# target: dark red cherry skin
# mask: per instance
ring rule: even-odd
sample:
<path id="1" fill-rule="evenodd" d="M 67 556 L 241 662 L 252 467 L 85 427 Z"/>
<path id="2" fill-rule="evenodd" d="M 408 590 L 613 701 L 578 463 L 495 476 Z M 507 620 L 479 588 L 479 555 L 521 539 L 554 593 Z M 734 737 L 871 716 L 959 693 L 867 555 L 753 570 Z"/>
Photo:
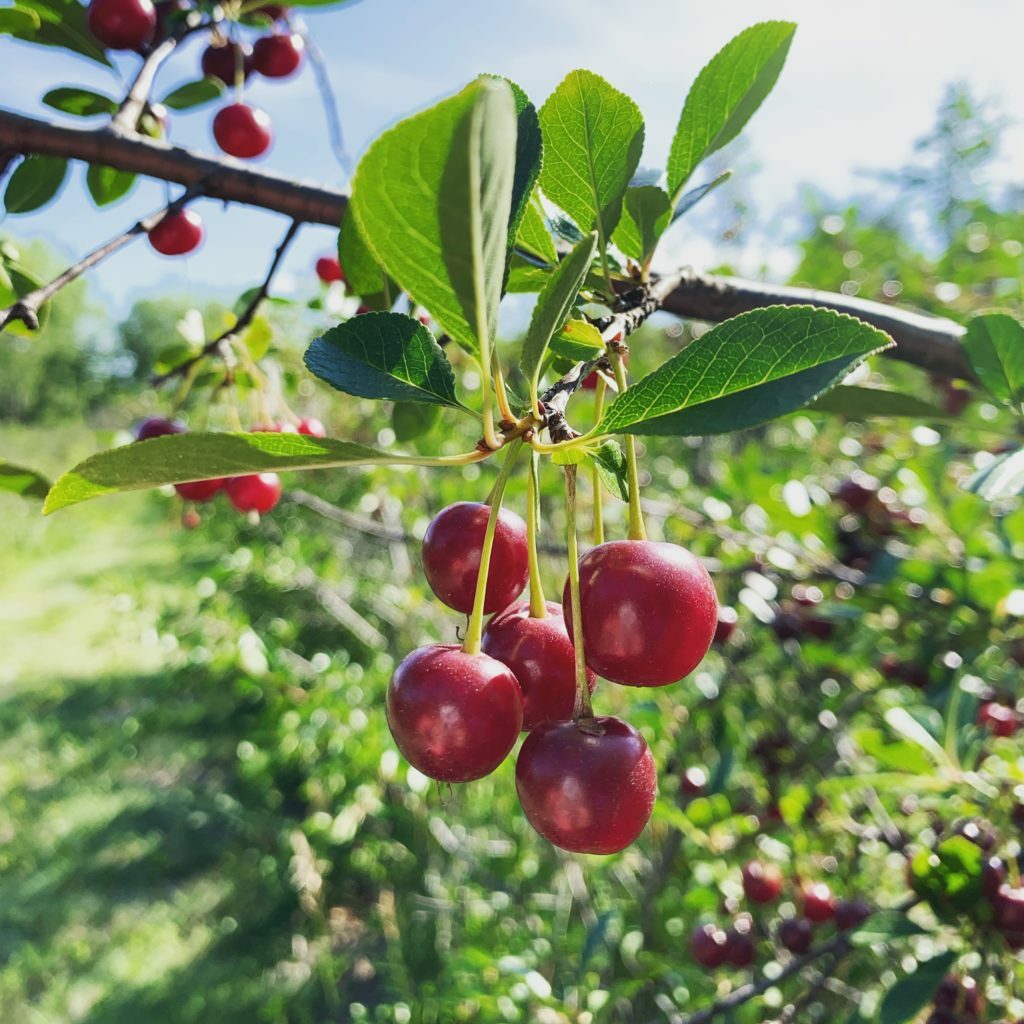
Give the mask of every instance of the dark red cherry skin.
<path id="1" fill-rule="evenodd" d="M 781 871 L 777 865 L 758 861 L 749 861 L 742 867 L 742 880 L 744 892 L 747 899 L 756 904 L 765 904 L 773 902 L 779 897 L 783 886 L 783 879 Z"/>
<path id="2" fill-rule="evenodd" d="M 320 438 L 326 437 L 326 430 L 322 422 L 316 418 L 302 418 L 297 425 L 297 432 L 301 435 L 310 436 Z"/>
<path id="3" fill-rule="evenodd" d="M 982 887 L 984 895 L 991 901 L 995 899 L 1001 886 L 1005 883 L 1007 876 L 1007 868 L 1001 857 L 988 857 L 983 861 L 982 872 Z"/>
<path id="4" fill-rule="evenodd" d="M 719 607 L 716 627 L 713 639 L 714 645 L 719 646 L 726 644 L 731 637 L 736 627 L 738 616 L 734 608 L 727 606 Z"/>
<path id="5" fill-rule="evenodd" d="M 681 778 L 680 786 L 683 793 L 687 796 L 698 796 L 702 794 L 706 788 L 708 779 L 705 771 L 702 767 L 693 766 L 685 770 Z"/>
<path id="6" fill-rule="evenodd" d="M 272 141 L 272 134 L 269 116 L 262 110 L 243 103 L 234 103 L 223 108 L 216 114 L 213 124 L 213 133 L 218 146 L 226 153 L 237 158 L 248 159 L 258 157 L 268 150 Z"/>
<path id="7" fill-rule="evenodd" d="M 425 575 L 432 590 L 439 599 L 454 610 L 467 614 L 472 610 L 483 543 L 490 510 L 484 503 L 458 502 L 445 508 L 431 520 L 423 540 L 422 555 Z M 484 612 L 489 614 L 503 609 L 519 596 L 526 584 L 529 572 L 525 522 L 515 513 L 503 508 L 499 512 L 489 566 Z"/>
<path id="8" fill-rule="evenodd" d="M 752 924 L 749 918 L 740 918 L 726 932 L 726 962 L 737 968 L 749 967 L 754 961 L 756 949 L 752 934 Z"/>
<path id="9" fill-rule="evenodd" d="M 600 676 L 631 686 L 664 686 L 684 678 L 700 663 L 710 646 L 717 627 L 718 609 L 714 586 L 702 562 L 684 548 L 670 543 L 628 540 L 607 542 L 590 550 L 579 562 L 585 657 L 588 665 Z M 566 580 L 562 606 L 569 607 L 569 584 Z M 572 622 L 566 623 L 572 638 Z"/>
<path id="10" fill-rule="evenodd" d="M 279 477 L 272 472 L 228 478 L 223 486 L 232 505 L 241 512 L 254 512 L 265 514 L 274 508 L 281 497 L 282 487 Z"/>
<path id="11" fill-rule="evenodd" d="M 483 651 L 508 666 L 518 681 L 522 691 L 524 704 L 523 729 L 529 731 L 546 722 L 564 721 L 572 718 L 575 700 L 575 652 L 565 627 L 562 607 L 554 602 L 546 602 L 547 614 L 544 618 L 531 618 L 528 600 L 509 605 L 491 619 L 483 633 Z M 596 677 L 588 670 L 588 685 L 592 693 L 596 684 Z"/>
<path id="12" fill-rule="evenodd" d="M 728 952 L 728 939 L 726 933 L 716 925 L 711 923 L 698 926 L 693 932 L 690 941 L 691 952 L 694 959 L 699 965 L 709 968 L 716 968 L 725 963 Z"/>
<path id="13" fill-rule="evenodd" d="M 182 423 L 161 417 L 151 417 L 140 422 L 134 429 L 135 439 L 141 441 L 161 436 L 185 433 L 186 429 Z"/>
<path id="14" fill-rule="evenodd" d="M 952 974 L 946 976 L 935 993 L 932 1005 L 938 1010 L 947 1010 L 976 1017 L 980 1014 L 984 1005 L 984 1000 L 975 979 L 970 977 L 958 978 Z M 962 1022 L 962 1018 L 953 1018 Z"/>
<path id="15" fill-rule="evenodd" d="M 157 22 L 155 32 L 151 42 L 154 47 L 167 38 L 176 20 L 176 15 L 183 14 L 189 10 L 190 6 L 187 0 L 157 0 L 154 5 Z"/>
<path id="16" fill-rule="evenodd" d="M 402 660 L 389 684 L 386 700 L 388 725 L 397 746 L 411 765 L 429 778 L 450 782 L 467 782 L 484 777 L 496 769 L 514 747 L 522 722 L 522 698 L 518 683 L 508 667 L 485 654 L 466 654 L 460 646 L 435 644 L 419 648 Z"/>
<path id="17" fill-rule="evenodd" d="M 810 922 L 802 917 L 784 920 L 778 927 L 778 937 L 781 944 L 790 952 L 796 954 L 803 954 L 809 950 L 813 941 L 813 928 Z"/>
<path id="18" fill-rule="evenodd" d="M 878 488 L 878 481 L 863 472 L 857 471 L 850 477 L 843 480 L 835 491 L 834 497 L 851 512 L 863 512 L 875 502 Z"/>
<path id="19" fill-rule="evenodd" d="M 1002 883 L 991 900 L 993 908 L 995 925 L 1011 948 L 1016 949 L 1024 948 L 1024 886 L 1015 889 L 1010 883 Z"/>
<path id="20" fill-rule="evenodd" d="M 833 907 L 836 926 L 840 931 L 847 931 L 860 926 L 871 916 L 872 910 L 869 904 L 861 899 L 841 899 L 835 899 Z"/>
<path id="21" fill-rule="evenodd" d="M 253 68 L 267 78 L 284 78 L 294 73 L 302 64 L 305 46 L 302 36 L 296 33 L 287 34 L 275 33 L 256 40 L 253 51 Z"/>
<path id="22" fill-rule="evenodd" d="M 988 701 L 979 706 L 977 714 L 977 724 L 985 728 L 993 735 L 1004 738 L 1012 737 L 1021 726 L 1021 718 L 1016 709 L 999 703 L 995 701 Z"/>
<path id="23" fill-rule="evenodd" d="M 290 8 L 281 5 L 271 4 L 266 4 L 253 12 L 253 15 L 269 22 L 277 21 L 286 17 L 290 13 Z"/>
<path id="24" fill-rule="evenodd" d="M 147 46 L 154 36 L 157 25 L 157 14 L 151 0 L 91 0 L 88 7 L 87 18 L 89 29 L 99 42 L 108 49 L 119 50 L 137 50 Z"/>
<path id="25" fill-rule="evenodd" d="M 213 479 L 175 484 L 175 489 L 179 496 L 185 500 L 199 503 L 211 500 L 223 487 L 226 482 L 222 479 Z"/>
<path id="26" fill-rule="evenodd" d="M 170 256 L 185 255 L 197 249 L 204 237 L 202 221 L 198 214 L 190 210 L 181 210 L 167 215 L 149 231 L 148 236 L 150 244 L 154 250 L 163 255 Z"/>
<path id="27" fill-rule="evenodd" d="M 657 792 L 657 771 L 651 751 L 641 734 L 626 722 L 611 716 L 593 719 L 601 735 L 585 732 L 573 721 L 543 724 L 529 734 L 524 742 L 516 764 L 516 785 L 519 799 L 528 820 L 538 833 L 552 844 L 568 851 L 606 855 L 621 851 L 639 836 L 650 818 Z"/>
<path id="28" fill-rule="evenodd" d="M 211 44 L 204 50 L 201 60 L 201 69 L 205 76 L 218 79 L 229 87 L 235 85 L 240 55 L 243 80 L 249 76 L 253 69 L 253 51 L 248 45 L 238 42 L 227 42 L 220 45 Z"/>
<path id="29" fill-rule="evenodd" d="M 834 915 L 834 899 L 828 884 L 818 882 L 809 884 L 803 888 L 802 899 L 804 916 L 809 920 L 815 923 L 821 923 L 831 920 Z"/>
<path id="30" fill-rule="evenodd" d="M 318 277 L 323 283 L 327 284 L 344 280 L 344 275 L 339 261 L 336 257 L 324 256 L 317 259 L 315 266 L 316 273 Z"/>

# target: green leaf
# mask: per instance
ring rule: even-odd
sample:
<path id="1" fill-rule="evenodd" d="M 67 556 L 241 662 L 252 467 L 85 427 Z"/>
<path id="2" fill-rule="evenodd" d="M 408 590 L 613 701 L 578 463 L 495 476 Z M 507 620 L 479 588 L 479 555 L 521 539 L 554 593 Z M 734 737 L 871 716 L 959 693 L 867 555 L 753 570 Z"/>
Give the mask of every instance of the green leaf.
<path id="1" fill-rule="evenodd" d="M 731 178 L 732 170 L 726 170 L 711 181 L 688 191 L 678 200 L 672 214 L 672 224 L 679 219 L 708 195 Z"/>
<path id="2" fill-rule="evenodd" d="M 224 84 L 220 79 L 210 77 L 203 78 L 181 85 L 166 95 L 161 102 L 169 108 L 180 111 L 194 108 L 221 98 L 225 90 Z"/>
<path id="3" fill-rule="evenodd" d="M 481 78 L 455 96 L 398 124 L 374 142 L 358 165 L 354 181 L 352 206 L 361 234 L 378 263 L 418 303 L 428 309 L 442 330 L 474 355 L 489 344 L 495 330 L 504 276 L 515 159 L 516 116 L 512 92 L 505 82 Z"/>
<path id="4" fill-rule="evenodd" d="M 89 166 L 86 176 L 87 189 L 96 204 L 101 207 L 112 203 L 126 195 L 134 186 L 138 180 L 136 174 L 109 167 L 94 164 Z"/>
<path id="5" fill-rule="evenodd" d="M 316 375 L 340 391 L 361 397 L 435 404 L 464 409 L 456 396 L 454 375 L 450 363 L 429 330 L 416 319 L 399 313 L 380 312 L 363 314 L 345 321 L 312 342 L 305 355 L 306 366 Z"/>
<path id="6" fill-rule="evenodd" d="M 794 23 L 775 21 L 753 25 L 731 40 L 701 71 L 690 90 L 680 117 L 672 144 L 667 167 L 668 188 L 673 197 L 673 205 L 678 201 L 683 187 L 701 161 L 735 138 L 772 89 L 784 64 L 796 27 Z"/>
<path id="7" fill-rule="evenodd" d="M 981 923 L 983 896 L 983 855 L 980 848 L 962 835 L 955 835 L 941 842 L 934 851 L 922 849 L 911 859 L 909 880 L 914 892 L 927 900 L 932 909 L 941 920 L 950 921 L 961 913 L 974 911 L 974 918 Z"/>
<path id="8" fill-rule="evenodd" d="M 747 312 L 716 326 L 627 391 L 609 407 L 597 429 L 604 434 L 620 432 L 662 434 L 717 432 L 747 426 L 798 408 L 839 379 L 865 357 L 893 345 L 886 334 L 850 316 L 808 306 L 773 306 Z M 679 417 L 680 411 L 705 406 L 696 416 Z M 762 389 L 785 378 L 789 384 Z"/>
<path id="9" fill-rule="evenodd" d="M 623 197 L 639 161 L 644 142 L 644 124 L 640 111 L 632 100 L 591 71 L 579 70 L 569 73 L 540 109 L 540 120 L 545 146 L 545 157 L 540 179 L 542 191 L 586 232 L 596 227 L 604 242 L 610 237 L 619 220 Z"/>
<path id="10" fill-rule="evenodd" d="M 87 25 L 86 6 L 75 0 L 18 0 L 17 9 L 30 11 L 38 17 L 38 26 L 10 32 L 16 37 L 34 43 L 66 49 L 106 66 L 111 65 L 103 48 L 92 34 Z"/>
<path id="11" fill-rule="evenodd" d="M 972 366 L 985 388 L 996 398 L 1006 403 L 1016 403 L 1024 399 L 1024 327 L 1012 314 L 995 312 L 981 314 L 971 319 L 962 342 Z"/>
<path id="12" fill-rule="evenodd" d="M 0 278 L 0 308 L 6 308 L 14 302 L 40 287 L 42 282 L 17 264 L 10 262 L 1 265 L 4 272 L 3 278 Z M 50 303 L 46 302 L 39 308 L 39 328 L 33 331 L 20 321 L 9 322 L 2 331 L 21 337 L 36 338 L 45 328 L 50 318 Z"/>
<path id="13" fill-rule="evenodd" d="M 559 335 L 551 341 L 550 348 L 555 354 L 575 362 L 591 361 L 604 351 L 605 345 L 601 334 L 593 324 L 582 320 L 569 320 Z"/>
<path id="14" fill-rule="evenodd" d="M 342 220 L 339 236 L 338 248 L 339 258 L 345 277 L 346 289 L 359 296 L 383 295 L 388 289 L 387 278 L 367 246 L 359 231 L 358 224 L 354 215 L 345 215 Z"/>
<path id="15" fill-rule="evenodd" d="M 964 484 L 965 490 L 977 494 L 986 500 L 991 501 L 1000 498 L 1012 497 L 1024 493 L 1024 447 L 1016 451 L 1000 455 L 987 465 L 973 474 Z"/>
<path id="16" fill-rule="evenodd" d="M 592 454 L 597 471 L 602 483 L 611 494 L 625 502 L 629 499 L 626 456 L 621 446 L 616 442 L 610 439 L 601 443 Z"/>
<path id="17" fill-rule="evenodd" d="M 509 279 L 506 284 L 506 291 L 513 293 L 536 293 L 542 289 L 550 276 L 550 270 L 541 269 L 525 261 L 517 254 L 513 254 L 510 269 Z"/>
<path id="18" fill-rule="evenodd" d="M 949 415 L 937 407 L 914 396 L 875 388 L 847 385 L 833 389 L 807 406 L 810 411 L 836 414 L 855 419 L 863 419 L 881 417 L 909 417 L 921 420 L 949 420 Z"/>
<path id="19" fill-rule="evenodd" d="M 956 961 L 956 952 L 947 951 L 919 964 L 914 973 L 903 978 L 891 987 L 881 1002 L 879 1024 L 905 1024 L 913 1019 L 931 1000 L 945 976 Z"/>
<path id="20" fill-rule="evenodd" d="M 537 110 L 523 89 L 514 82 L 499 76 L 492 76 L 508 85 L 513 94 L 517 124 L 515 162 L 509 222 L 507 265 L 510 260 L 512 248 L 531 201 L 542 165 L 543 143 Z"/>
<path id="21" fill-rule="evenodd" d="M 668 195 L 658 186 L 640 186 L 627 189 L 624 199 L 621 219 L 612 238 L 615 245 L 627 256 L 644 265 L 648 263 L 661 236 L 670 223 L 671 208 Z"/>
<path id="22" fill-rule="evenodd" d="M 8 34 L 15 36 L 33 33 L 40 27 L 40 17 L 33 11 L 16 7 L 0 9 L 0 34 Z"/>
<path id="23" fill-rule="evenodd" d="M 876 912 L 864 923 L 849 933 L 848 938 L 853 946 L 864 946 L 906 938 L 928 934 L 927 930 L 915 923 L 903 912 L 895 910 Z"/>
<path id="24" fill-rule="evenodd" d="M 522 249 L 552 266 L 558 262 L 557 252 L 542 209 L 538 193 L 535 191 L 525 208 L 516 237 L 516 247 Z"/>
<path id="25" fill-rule="evenodd" d="M 186 433 L 137 442 L 94 455 L 61 476 L 50 489 L 43 510 L 45 514 L 107 494 L 158 487 L 169 484 L 273 471 L 293 471 L 359 465 L 445 465 L 444 459 L 411 456 L 385 452 L 359 444 L 328 438 L 322 439 L 296 434 L 248 433 Z"/>
<path id="26" fill-rule="evenodd" d="M 31 212 L 49 203 L 58 193 L 64 181 L 67 170 L 67 161 L 61 158 L 46 156 L 31 155 L 25 158 L 15 169 L 8 182 L 4 197 L 4 205 L 9 214 L 18 214 Z"/>
<path id="27" fill-rule="evenodd" d="M 0 459 L 0 491 L 12 493 L 28 498 L 45 498 L 50 486 L 49 481 L 35 471 Z"/>
<path id="28" fill-rule="evenodd" d="M 102 115 L 113 115 L 118 109 L 118 103 L 110 97 L 79 87 L 64 87 L 51 90 L 44 95 L 43 103 L 59 111 L 76 116 L 83 117 Z"/>
<path id="29" fill-rule="evenodd" d="M 597 249 L 597 233 L 592 231 L 558 265 L 547 281 L 538 298 L 521 352 L 520 367 L 530 386 L 531 394 L 535 394 L 542 362 L 552 336 L 561 329 L 568 319 Z"/>
<path id="30" fill-rule="evenodd" d="M 948 765 L 949 757 L 940 744 L 924 726 L 903 707 L 892 707 L 885 712 L 884 719 L 889 726 L 906 740 L 915 745 L 930 756 L 937 766 Z"/>
<path id="31" fill-rule="evenodd" d="M 440 406 L 408 402 L 396 402 L 393 407 L 391 420 L 396 439 L 400 444 L 415 440 L 430 432 L 440 417 L 441 411 Z"/>

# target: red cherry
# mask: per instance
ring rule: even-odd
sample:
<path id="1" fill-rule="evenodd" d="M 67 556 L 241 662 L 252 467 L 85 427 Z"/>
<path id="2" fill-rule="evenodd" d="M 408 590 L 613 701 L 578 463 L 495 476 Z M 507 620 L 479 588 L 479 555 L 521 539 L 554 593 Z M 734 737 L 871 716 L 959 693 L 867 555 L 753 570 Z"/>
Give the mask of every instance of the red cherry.
<path id="1" fill-rule="evenodd" d="M 356 313 L 357 316 L 362 315 L 369 313 L 373 311 L 372 307 L 362 304 L 357 308 Z"/>
<path id="2" fill-rule="evenodd" d="M 782 640 L 798 639 L 804 632 L 804 620 L 794 611 L 787 607 L 783 607 L 776 614 L 772 621 L 771 626 L 777 637 Z"/>
<path id="3" fill-rule="evenodd" d="M 226 482 L 222 479 L 213 479 L 175 484 L 175 489 L 179 496 L 185 500 L 199 503 L 212 499 L 221 489 Z"/>
<path id="4" fill-rule="evenodd" d="M 990 857 L 983 860 L 982 873 L 982 888 L 985 895 L 990 901 L 994 900 L 1007 877 L 1007 867 L 1000 857 Z"/>
<path id="5" fill-rule="evenodd" d="M 271 4 L 267 4 L 253 12 L 254 16 L 265 18 L 270 22 L 281 20 L 289 14 L 290 8 L 281 5 Z"/>
<path id="6" fill-rule="evenodd" d="M 728 951 L 728 940 L 725 932 L 716 925 L 708 923 L 697 927 L 691 935 L 690 944 L 691 952 L 695 961 L 703 967 L 712 968 L 717 968 L 725 962 Z"/>
<path id="7" fill-rule="evenodd" d="M 254 511 L 261 514 L 267 513 L 276 506 L 281 496 L 282 490 L 280 479 L 275 473 L 262 473 L 228 478 L 224 484 L 229 500 L 236 509 L 242 512 Z"/>
<path id="8" fill-rule="evenodd" d="M 653 756 L 640 732 L 616 717 L 601 717 L 594 720 L 601 735 L 585 732 L 573 721 L 544 724 L 531 732 L 523 743 L 516 766 L 516 785 L 519 799 L 528 820 L 541 836 L 562 849 L 580 853 L 613 854 L 625 848 L 640 835 L 651 815 L 657 791 L 657 774 Z"/>
<path id="9" fill-rule="evenodd" d="M 758 904 L 766 904 L 775 901 L 779 896 L 783 886 L 783 877 L 780 869 L 776 864 L 757 861 L 750 861 L 742 867 L 742 880 L 745 896 L 752 902 Z"/>
<path id="10" fill-rule="evenodd" d="M 176 16 L 190 10 L 190 5 L 187 0 L 157 0 L 154 5 L 157 22 L 155 33 L 151 43 L 154 47 L 167 38 L 177 20 Z"/>
<path id="11" fill-rule="evenodd" d="M 213 133 L 218 146 L 225 152 L 237 158 L 253 158 L 261 155 L 269 149 L 272 141 L 270 117 L 262 110 L 243 103 L 234 103 L 223 108 L 216 114 L 213 124 Z"/>
<path id="12" fill-rule="evenodd" d="M 88 7 L 87 16 L 89 30 L 104 47 L 115 50 L 137 50 L 146 46 L 153 38 L 157 25 L 157 14 L 151 0 L 91 0 Z"/>
<path id="13" fill-rule="evenodd" d="M 317 259 L 315 266 L 316 274 L 323 283 L 327 284 L 335 282 L 344 281 L 344 275 L 340 262 L 337 257 L 328 256 L 324 256 Z"/>
<path id="14" fill-rule="evenodd" d="M 194 251 L 203 242 L 204 230 L 200 216 L 191 210 L 180 210 L 167 215 L 148 232 L 148 239 L 153 249 L 159 253 L 168 256 L 184 255 Z"/>
<path id="15" fill-rule="evenodd" d="M 979 706 L 976 719 L 978 725 L 984 727 L 993 735 L 1004 738 L 1011 737 L 1017 732 L 1021 725 L 1021 718 L 1016 709 L 999 703 L 995 701 L 986 701 Z"/>
<path id="16" fill-rule="evenodd" d="M 733 924 L 726 932 L 726 962 L 735 967 L 740 968 L 746 967 L 753 963 L 755 957 L 756 947 L 752 936 L 753 926 L 752 920 L 748 914 L 737 917 Z"/>
<path id="17" fill-rule="evenodd" d="M 151 417 L 140 422 L 134 429 L 136 442 L 162 436 L 185 433 L 186 429 L 184 425 L 177 421 L 173 421 L 162 417 Z"/>
<path id="18" fill-rule="evenodd" d="M 514 746 L 522 724 L 522 699 L 518 683 L 509 668 L 485 654 L 467 654 L 457 645 L 436 644 L 419 648 L 402 660 L 389 684 L 386 701 L 388 724 L 395 742 L 411 765 L 432 779 L 451 782 L 466 782 L 485 777 L 497 768 Z"/>
<path id="19" fill-rule="evenodd" d="M 524 706 L 523 729 L 528 731 L 545 722 L 562 721 L 572 718 L 576 693 L 574 649 L 565 627 L 562 607 L 555 602 L 546 602 L 547 614 L 544 618 L 531 618 L 528 600 L 507 607 L 492 618 L 483 634 L 483 651 L 509 667 L 522 688 Z M 596 677 L 588 670 L 588 684 L 592 693 L 596 683 Z"/>
<path id="20" fill-rule="evenodd" d="M 490 510 L 486 503 L 458 502 L 442 510 L 430 523 L 423 540 L 422 555 L 425 575 L 432 590 L 439 599 L 454 610 L 469 614 L 472 610 L 484 537 Z M 484 610 L 486 615 L 504 608 L 521 593 L 527 581 L 529 572 L 525 522 L 515 513 L 503 508 L 499 513 L 490 560 Z"/>
<path id="21" fill-rule="evenodd" d="M 813 927 L 804 917 L 784 920 L 779 926 L 777 934 L 780 942 L 786 949 L 795 954 L 803 954 L 810 948 L 813 940 Z"/>
<path id="22" fill-rule="evenodd" d="M 878 481 L 864 472 L 858 471 L 842 481 L 834 493 L 834 497 L 851 512 L 862 512 L 871 506 L 876 499 L 878 487 Z"/>
<path id="23" fill-rule="evenodd" d="M 707 774 L 703 768 L 694 766 L 686 769 L 682 776 L 680 785 L 683 793 L 688 796 L 697 796 L 703 793 L 707 784 Z"/>
<path id="24" fill-rule="evenodd" d="M 709 575 L 700 560 L 680 546 L 662 542 L 624 540 L 604 543 L 590 550 L 579 562 L 586 662 L 599 676 L 628 685 L 661 686 L 681 680 L 701 662 L 710 645 L 717 626 L 717 598 Z M 570 607 L 568 579 L 563 593 L 563 606 Z M 573 634 L 571 621 L 567 622 L 570 638 Z"/>
<path id="25" fill-rule="evenodd" d="M 1024 948 L 1024 886 L 1014 888 L 1010 883 L 1002 883 L 991 900 L 993 908 L 995 925 L 1009 945 L 1015 949 Z"/>
<path id="26" fill-rule="evenodd" d="M 253 52 L 253 67 L 267 78 L 284 78 L 294 73 L 302 63 L 305 45 L 302 36 L 296 33 L 286 34 L 275 33 L 261 38 L 256 41 Z"/>
<path id="27" fill-rule="evenodd" d="M 821 923 L 832 919 L 834 915 L 834 899 L 828 884 L 819 882 L 805 886 L 802 893 L 802 898 L 804 915 L 810 922 Z"/>
<path id="28" fill-rule="evenodd" d="M 713 642 L 717 646 L 721 646 L 728 642 L 736 627 L 738 616 L 734 608 L 727 606 L 720 606 L 718 612 L 718 617 Z"/>
<path id="29" fill-rule="evenodd" d="M 319 438 L 326 438 L 326 430 L 323 424 L 319 419 L 313 418 L 302 418 L 297 425 L 297 432 L 301 435 L 311 436 Z"/>
<path id="30" fill-rule="evenodd" d="M 208 45 L 201 56 L 201 68 L 204 76 L 218 79 L 226 85 L 230 87 L 235 85 L 239 64 L 240 62 L 243 80 L 249 76 L 253 69 L 253 53 L 250 47 L 242 43 L 234 41 Z"/>
<path id="31" fill-rule="evenodd" d="M 984 1005 L 984 999 L 974 978 L 968 977 L 960 979 L 953 975 L 947 975 L 935 993 L 933 1005 L 936 1009 L 949 1010 L 975 1018 L 980 1014 Z M 963 1017 L 953 1018 L 959 1024 L 966 1024 Z"/>
<path id="32" fill-rule="evenodd" d="M 864 923 L 872 915 L 872 909 L 867 902 L 861 899 L 848 900 L 839 898 L 835 900 L 833 907 L 836 926 L 841 931 L 851 930 Z"/>

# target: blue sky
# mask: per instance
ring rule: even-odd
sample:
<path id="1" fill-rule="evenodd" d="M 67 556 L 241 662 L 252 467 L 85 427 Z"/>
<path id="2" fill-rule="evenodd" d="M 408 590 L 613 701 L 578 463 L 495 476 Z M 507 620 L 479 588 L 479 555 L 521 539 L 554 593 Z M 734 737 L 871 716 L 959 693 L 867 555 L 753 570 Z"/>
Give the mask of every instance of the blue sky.
<path id="1" fill-rule="evenodd" d="M 350 150 L 357 155 L 384 126 L 458 88 L 482 70 L 502 73 L 519 82 L 539 105 L 568 69 L 587 66 L 635 98 L 647 120 L 646 167 L 662 167 L 687 86 L 704 62 L 735 33 L 755 21 L 783 17 L 800 25 L 779 85 L 748 128 L 740 166 L 749 170 L 741 188 L 754 200 L 761 241 L 744 255 L 750 267 L 787 268 L 786 232 L 773 228 L 800 209 L 801 189 L 808 182 L 835 196 L 869 188 L 861 170 L 898 166 L 910 157 L 913 140 L 929 128 L 946 83 L 964 79 L 978 94 L 996 99 L 1010 116 L 1024 111 L 1024 77 L 1020 72 L 1020 47 L 1024 34 L 1024 5 L 1018 0 L 864 0 L 856 5 L 825 0 L 739 0 L 711 5 L 690 0 L 648 0 L 634 7 L 604 0 L 515 0 L 498 4 L 450 0 L 366 0 L 303 15 L 328 60 Z M 170 291 L 230 297 L 259 280 L 286 223 L 277 215 L 204 201 L 198 207 L 208 227 L 203 251 L 186 259 L 165 260 L 139 242 L 91 274 L 92 285 L 118 315 L 143 294 Z M 330 152 L 313 77 L 307 67 L 297 78 L 281 82 L 254 81 L 250 99 L 270 112 L 276 131 L 276 145 L 261 165 L 303 179 L 342 184 L 342 173 Z M 84 167 L 77 167 L 61 199 L 37 214 L 5 220 L 0 230 L 21 237 L 44 237 L 71 256 L 83 253 L 163 202 L 165 186 L 147 181 L 122 203 L 97 212 L 84 193 Z M 59 51 L 43 51 L 2 38 L 0 64 L 5 73 L 0 105 L 27 112 L 46 112 L 39 98 L 57 84 L 78 84 L 108 90 L 117 85 L 102 68 Z M 285 290 L 309 291 L 314 258 L 335 244 L 330 229 L 306 228 L 289 256 L 280 283 Z M 172 139 L 201 151 L 213 151 L 210 129 L 213 108 L 174 116 Z M 195 38 L 165 67 L 156 94 L 197 76 L 202 41 Z M 716 260 L 713 242 L 680 234 L 674 238 L 670 258 L 699 265 Z M 1024 165 L 1024 126 L 1016 122 L 1007 133 L 999 176 L 1009 183 Z"/>

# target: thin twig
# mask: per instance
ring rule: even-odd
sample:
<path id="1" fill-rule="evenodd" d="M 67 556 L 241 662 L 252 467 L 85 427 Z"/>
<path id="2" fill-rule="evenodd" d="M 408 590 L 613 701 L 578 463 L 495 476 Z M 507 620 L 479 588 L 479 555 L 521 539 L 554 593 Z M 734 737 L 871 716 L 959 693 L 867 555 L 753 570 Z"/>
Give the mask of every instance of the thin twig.
<path id="1" fill-rule="evenodd" d="M 37 330 L 39 326 L 39 309 L 61 289 L 139 236 L 147 233 L 168 215 L 178 211 L 197 196 L 203 194 L 202 183 L 197 183 L 172 202 L 142 219 L 113 239 L 88 254 L 49 283 L 23 296 L 5 310 L 0 311 L 0 331 L 13 321 L 19 320 L 31 330 Z"/>
<path id="2" fill-rule="evenodd" d="M 351 177 L 353 170 L 352 162 L 345 145 L 341 120 L 336 98 L 330 80 L 327 64 L 321 51 L 312 37 L 307 33 L 302 34 L 320 95 L 332 150 L 347 177 Z"/>
<path id="3" fill-rule="evenodd" d="M 106 128 L 113 133 L 126 132 L 135 133 L 139 119 L 148 104 L 156 75 L 160 67 L 174 51 L 178 42 L 178 37 L 170 36 L 149 52 L 144 60 L 122 103 Z"/>
<path id="4" fill-rule="evenodd" d="M 233 339 L 251 324 L 260 306 L 267 297 L 275 274 L 289 246 L 302 225 L 301 221 L 293 220 L 277 248 L 267 273 L 262 283 L 232 327 L 205 345 L 198 353 L 164 373 L 153 376 L 151 383 L 156 388 L 171 379 L 187 375 L 195 365 L 211 355 L 220 354 L 223 358 L 227 358 Z"/>

